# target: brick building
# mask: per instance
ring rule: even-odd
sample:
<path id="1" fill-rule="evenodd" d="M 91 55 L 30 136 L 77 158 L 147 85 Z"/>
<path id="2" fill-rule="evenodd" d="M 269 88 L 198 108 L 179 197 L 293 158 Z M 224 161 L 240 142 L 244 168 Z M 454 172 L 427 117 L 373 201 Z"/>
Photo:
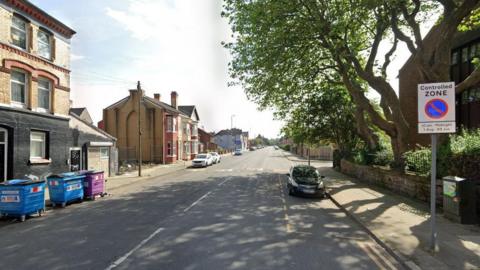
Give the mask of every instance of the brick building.
<path id="1" fill-rule="evenodd" d="M 430 145 L 430 136 L 426 134 L 418 134 L 417 124 L 418 120 L 417 95 L 417 84 L 422 81 L 418 70 L 416 70 L 412 64 L 410 59 L 399 71 L 399 93 L 400 105 L 407 121 L 411 127 L 410 130 L 409 138 L 412 143 L 418 143 L 424 145 Z M 457 34 L 453 43 L 451 52 L 450 73 L 450 80 L 457 84 L 463 81 L 474 69 L 473 59 L 480 57 L 480 29 L 474 30 Z M 480 85 L 464 90 L 462 93 L 456 94 L 456 120 L 457 128 L 480 128 Z"/>
<path id="2" fill-rule="evenodd" d="M 199 137 L 200 148 L 199 151 L 202 152 L 214 152 L 219 150 L 218 147 L 218 145 L 214 143 L 214 135 L 200 128 L 198 129 Z"/>
<path id="3" fill-rule="evenodd" d="M 197 110 L 194 106 L 179 106 L 179 98 L 177 92 L 171 92 L 171 101 L 170 105 L 161 101 L 161 94 L 154 94 L 153 98 L 146 96 L 144 91 L 139 87 L 130 91 L 130 95 L 104 109 L 102 126 L 106 132 L 118 139 L 117 144 L 119 151 L 119 160 L 122 162 L 133 163 L 138 160 L 138 115 L 140 110 L 140 125 L 142 136 L 141 135 L 142 159 L 145 162 L 162 163 L 172 163 L 178 160 L 188 160 L 192 159 L 194 155 L 198 153 L 198 123 L 200 120 Z M 139 99 L 141 104 L 139 109 Z"/>
<path id="4" fill-rule="evenodd" d="M 27 174 L 43 175 L 49 173 L 56 173 L 86 168 L 88 161 L 86 157 L 83 163 L 72 167 L 72 162 L 83 155 L 75 146 L 90 145 L 90 138 L 99 138 L 93 142 L 113 142 L 112 138 L 106 138 L 98 133 L 99 137 L 79 136 L 74 142 L 74 134 L 84 134 L 70 121 L 77 121 L 69 114 L 70 108 L 70 40 L 76 32 L 31 3 L 23 0 L 0 0 L 0 181 L 7 179 L 20 178 Z M 113 149 L 111 143 L 107 150 Z"/>

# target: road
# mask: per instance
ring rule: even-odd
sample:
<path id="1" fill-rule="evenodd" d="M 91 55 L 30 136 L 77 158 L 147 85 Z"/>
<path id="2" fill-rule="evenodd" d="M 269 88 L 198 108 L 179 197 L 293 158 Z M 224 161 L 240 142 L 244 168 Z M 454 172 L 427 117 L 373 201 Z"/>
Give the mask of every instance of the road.
<path id="1" fill-rule="evenodd" d="M 312 199 L 288 196 L 285 187 L 287 170 L 293 163 L 280 151 L 269 147 L 237 156 L 224 157 L 221 163 L 207 168 L 183 170 L 167 175 L 142 181 L 136 184 L 112 191 L 112 195 L 96 201 L 70 205 L 66 208 L 49 211 L 45 217 L 28 219 L 25 223 L 9 223 L 0 226 L 0 269 L 192 269 L 398 269 L 399 265 L 355 223 L 329 200 Z"/>

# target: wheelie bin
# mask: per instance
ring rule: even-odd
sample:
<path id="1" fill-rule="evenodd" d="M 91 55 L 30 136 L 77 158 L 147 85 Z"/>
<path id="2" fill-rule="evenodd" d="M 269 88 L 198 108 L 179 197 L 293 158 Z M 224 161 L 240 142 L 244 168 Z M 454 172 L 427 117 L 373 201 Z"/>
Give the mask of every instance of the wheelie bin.
<path id="1" fill-rule="evenodd" d="M 82 201 L 84 197 L 83 182 L 85 175 L 73 173 L 62 173 L 64 174 L 53 175 L 48 177 L 47 180 L 49 190 L 50 200 L 54 208 L 57 205 L 61 205 L 61 207 L 65 207 L 67 203 L 77 200 Z"/>
<path id="2" fill-rule="evenodd" d="M 38 213 L 40 217 L 45 211 L 45 181 L 41 180 L 36 181 L 19 179 L 15 179 L 0 183 L 0 215 L 2 215 L 17 217 L 21 222 L 25 221 L 26 216 L 36 213 Z"/>
<path id="3" fill-rule="evenodd" d="M 105 194 L 105 183 L 104 172 L 102 171 L 82 171 L 84 172 L 80 172 L 81 175 L 82 173 L 85 177 L 83 181 L 84 191 L 84 196 L 92 200 L 95 200 L 95 196 L 99 195 L 103 197 Z"/>

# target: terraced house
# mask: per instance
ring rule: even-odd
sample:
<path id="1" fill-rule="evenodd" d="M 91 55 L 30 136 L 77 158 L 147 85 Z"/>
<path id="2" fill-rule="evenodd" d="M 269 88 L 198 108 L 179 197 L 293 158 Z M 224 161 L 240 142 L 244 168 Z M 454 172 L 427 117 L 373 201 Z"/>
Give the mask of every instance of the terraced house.
<path id="1" fill-rule="evenodd" d="M 192 105 L 188 106 L 179 106 L 179 96 L 177 92 L 173 91 L 170 96 L 170 105 L 161 100 L 161 95 L 157 93 L 152 97 L 145 96 L 145 91 L 139 86 L 135 89 L 130 90 L 130 95 L 104 109 L 103 114 L 103 120 L 100 126 L 108 133 L 118 139 L 117 145 L 119 150 L 119 161 L 125 164 L 131 164 L 136 163 L 138 159 L 139 135 L 139 121 L 140 123 L 142 161 L 154 163 L 173 163 L 179 160 L 191 160 L 198 152 L 198 124 L 200 120 L 196 107 Z"/>
<path id="2" fill-rule="evenodd" d="M 43 11 L 28 1 L 20 0 L 0 0 L 0 181 L 21 177 L 27 174 L 39 175 L 88 168 L 88 153 L 100 149 L 94 148 L 102 144 L 109 158 L 111 148 L 114 144 L 115 139 L 93 129 L 91 123 L 81 130 L 78 129 L 79 125 L 70 126 L 72 117 L 69 113 L 70 109 L 70 42 L 75 31 Z M 88 130 L 89 136 L 85 140 L 77 138 L 83 138 L 84 130 Z M 76 166 L 72 166 L 71 153 L 74 154 Z"/>

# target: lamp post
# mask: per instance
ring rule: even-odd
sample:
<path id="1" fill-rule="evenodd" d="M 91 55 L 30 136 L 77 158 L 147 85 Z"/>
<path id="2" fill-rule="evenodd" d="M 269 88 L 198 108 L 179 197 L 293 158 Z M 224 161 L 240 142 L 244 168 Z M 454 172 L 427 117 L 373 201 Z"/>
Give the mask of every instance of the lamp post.
<path id="1" fill-rule="evenodd" d="M 233 114 L 231 116 L 231 129 L 233 129 L 233 118 L 237 115 Z"/>

